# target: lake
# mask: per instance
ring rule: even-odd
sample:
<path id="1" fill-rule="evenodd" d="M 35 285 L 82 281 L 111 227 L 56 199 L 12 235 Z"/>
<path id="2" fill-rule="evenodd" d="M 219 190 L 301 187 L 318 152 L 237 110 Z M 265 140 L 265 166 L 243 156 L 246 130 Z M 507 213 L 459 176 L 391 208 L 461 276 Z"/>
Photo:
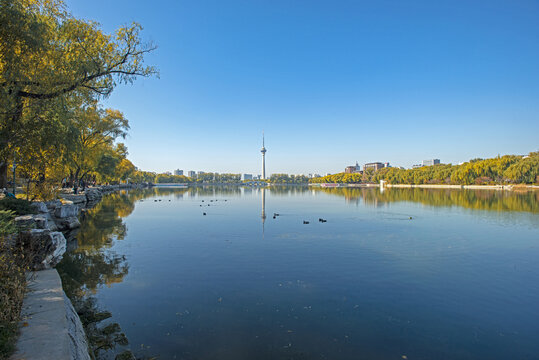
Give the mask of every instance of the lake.
<path id="1" fill-rule="evenodd" d="M 111 193 L 85 215 L 80 231 L 58 268 L 67 291 L 99 348 L 98 356 L 111 359 L 128 348 L 139 358 L 186 359 L 539 359 L 539 191 L 521 192 L 411 189 L 376 189 L 284 187 L 255 188 L 223 187 L 158 188 Z"/>

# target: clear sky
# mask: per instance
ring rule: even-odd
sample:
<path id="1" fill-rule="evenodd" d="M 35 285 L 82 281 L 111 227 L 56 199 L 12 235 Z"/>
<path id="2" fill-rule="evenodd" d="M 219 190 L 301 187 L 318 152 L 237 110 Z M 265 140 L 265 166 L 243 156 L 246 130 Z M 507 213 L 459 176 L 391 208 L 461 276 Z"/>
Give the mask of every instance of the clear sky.
<path id="1" fill-rule="evenodd" d="M 453 0 L 449 1 L 415 0 L 332 0 L 173 0 L 67 0 L 66 4 L 75 16 L 98 21 L 107 33 L 134 20 L 143 24 L 143 38 L 159 47 L 146 61 L 159 69 L 161 78 L 139 79 L 131 86 L 119 85 L 105 105 L 122 111 L 130 121 L 131 129 L 127 143 L 132 163 L 144 170 L 162 172 L 176 169 L 261 174 L 261 131 L 266 133 L 266 167 L 268 173 L 337 173 L 350 164 L 380 161 L 406 167 L 430 158 L 439 158 L 444 163 L 456 163 L 478 157 L 491 157 L 501 154 L 523 154 L 539 150 L 539 2 L 535 0 Z"/>

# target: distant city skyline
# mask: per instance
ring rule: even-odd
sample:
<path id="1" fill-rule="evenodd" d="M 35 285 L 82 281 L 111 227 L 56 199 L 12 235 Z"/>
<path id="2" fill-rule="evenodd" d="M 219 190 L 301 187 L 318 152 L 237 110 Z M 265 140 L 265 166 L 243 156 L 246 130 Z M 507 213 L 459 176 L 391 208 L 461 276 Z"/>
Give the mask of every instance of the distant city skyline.
<path id="1" fill-rule="evenodd" d="M 445 163 L 457 164 L 477 157 L 486 158 L 509 154 L 524 154 L 539 150 L 539 66 L 539 3 L 532 1 L 439 1 L 415 0 L 404 2 L 326 1 L 294 2 L 279 0 L 270 2 L 216 1 L 163 1 L 151 7 L 139 0 L 94 1 L 66 0 L 69 10 L 76 16 L 100 22 L 107 33 L 135 20 L 143 25 L 142 37 L 159 46 L 145 61 L 160 70 L 160 78 L 137 79 L 133 85 L 119 85 L 104 103 L 123 112 L 131 126 L 126 143 L 131 161 L 142 170 L 161 172 L 177 169 L 260 174 L 260 134 L 263 130 L 269 140 L 266 169 L 268 176 L 274 173 L 337 173 L 353 163 L 385 162 L 409 168 L 425 159 L 440 159 Z"/>

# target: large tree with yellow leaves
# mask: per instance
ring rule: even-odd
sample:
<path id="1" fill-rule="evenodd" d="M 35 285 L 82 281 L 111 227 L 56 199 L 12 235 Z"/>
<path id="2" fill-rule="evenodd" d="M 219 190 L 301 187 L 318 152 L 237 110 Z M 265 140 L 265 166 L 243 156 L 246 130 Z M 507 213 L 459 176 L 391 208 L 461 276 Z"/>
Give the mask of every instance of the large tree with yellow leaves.
<path id="1" fill-rule="evenodd" d="M 118 83 L 131 83 L 136 77 L 156 74 L 156 69 L 143 63 L 145 54 L 155 49 L 154 45 L 142 42 L 140 36 L 141 26 L 135 23 L 118 29 L 114 34 L 107 34 L 102 31 L 98 23 L 79 19 L 71 15 L 61 0 L 2 0 L 0 9 L 0 187 L 6 186 L 7 167 L 17 148 L 23 146 L 26 132 L 24 130 L 27 120 L 35 121 L 44 108 L 57 107 L 60 113 L 65 103 L 57 100 L 74 92 L 93 99 L 109 95 Z"/>

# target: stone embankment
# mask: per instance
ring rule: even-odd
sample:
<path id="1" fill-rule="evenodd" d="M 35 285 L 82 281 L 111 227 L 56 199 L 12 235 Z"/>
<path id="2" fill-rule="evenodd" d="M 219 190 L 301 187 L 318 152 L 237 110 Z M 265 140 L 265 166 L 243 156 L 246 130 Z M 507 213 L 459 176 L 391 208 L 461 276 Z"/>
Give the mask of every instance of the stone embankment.
<path id="1" fill-rule="evenodd" d="M 16 217 L 15 222 L 20 231 L 19 242 L 33 253 L 34 259 L 31 266 L 34 272 L 28 282 L 28 290 L 23 303 L 21 329 L 16 352 L 9 360 L 27 360 L 48 359 L 67 360 L 90 359 L 86 337 L 81 322 L 70 301 L 63 291 L 60 277 L 54 267 L 60 262 L 67 247 L 66 234 L 80 227 L 78 216 L 83 209 L 93 207 L 105 194 L 122 189 L 139 188 L 147 185 L 111 185 L 88 188 L 80 194 L 60 194 L 61 200 L 33 203 L 37 214 Z"/>

